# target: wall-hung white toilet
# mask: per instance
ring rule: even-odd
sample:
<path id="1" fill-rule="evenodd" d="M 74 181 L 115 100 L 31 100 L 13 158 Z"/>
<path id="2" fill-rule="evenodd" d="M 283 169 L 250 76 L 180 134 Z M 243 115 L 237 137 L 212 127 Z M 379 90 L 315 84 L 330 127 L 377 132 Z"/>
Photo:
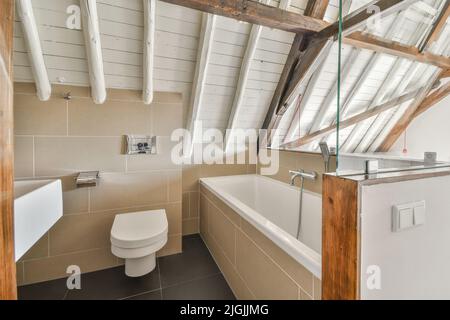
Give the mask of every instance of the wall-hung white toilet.
<path id="1" fill-rule="evenodd" d="M 168 231 L 168 224 L 165 210 L 154 210 L 150 211 L 145 211 L 122 214 L 116 214 L 111 232 L 111 249 L 113 254 L 118 257 L 125 259 L 125 272 L 127 276 L 134 277 L 142 276 L 154 270 L 156 263 L 156 252 L 166 244 Z"/>

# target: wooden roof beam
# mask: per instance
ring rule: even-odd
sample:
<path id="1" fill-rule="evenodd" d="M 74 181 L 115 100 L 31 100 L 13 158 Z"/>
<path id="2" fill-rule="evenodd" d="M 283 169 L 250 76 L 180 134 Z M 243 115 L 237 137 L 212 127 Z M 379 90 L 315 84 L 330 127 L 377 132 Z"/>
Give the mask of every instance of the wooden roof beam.
<path id="1" fill-rule="evenodd" d="M 317 32 L 330 25 L 320 18 L 315 18 L 304 15 L 291 12 L 267 5 L 254 0 L 161 0 L 165 2 L 190 8 L 216 15 L 223 16 L 250 23 L 296 33 L 305 33 Z"/>

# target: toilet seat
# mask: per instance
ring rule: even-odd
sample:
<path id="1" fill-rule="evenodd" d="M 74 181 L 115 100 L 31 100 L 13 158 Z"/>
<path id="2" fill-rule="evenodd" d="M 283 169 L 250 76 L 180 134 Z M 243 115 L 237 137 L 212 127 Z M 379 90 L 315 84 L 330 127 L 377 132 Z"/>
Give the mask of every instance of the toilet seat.
<path id="1" fill-rule="evenodd" d="M 159 247 L 162 242 L 163 246 L 167 240 L 168 226 L 165 210 L 153 210 L 149 211 L 145 211 L 130 213 L 116 215 L 111 231 L 111 244 L 116 247 L 126 249 L 132 249 L 146 247 Z"/>
<path id="2" fill-rule="evenodd" d="M 168 238 L 168 223 L 165 211 L 164 209 L 120 214 L 116 214 L 111 231 L 111 250 L 114 255 L 125 260 L 125 275 L 132 277 L 139 277 L 153 271 L 156 266 L 156 252 L 163 248 L 167 242 Z"/>

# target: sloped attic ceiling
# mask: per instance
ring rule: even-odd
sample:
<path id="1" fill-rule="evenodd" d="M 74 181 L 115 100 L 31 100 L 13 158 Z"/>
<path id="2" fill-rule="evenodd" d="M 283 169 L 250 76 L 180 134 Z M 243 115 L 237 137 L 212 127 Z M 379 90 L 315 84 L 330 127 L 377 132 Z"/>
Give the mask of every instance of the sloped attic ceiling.
<path id="1" fill-rule="evenodd" d="M 257 31 L 251 24 L 217 16 L 208 26 L 205 22 L 211 15 L 187 8 L 156 1 L 155 47 L 153 77 L 155 91 L 181 91 L 186 109 L 186 127 L 194 120 L 202 120 L 204 128 L 216 128 L 222 130 L 229 128 L 261 129 L 295 34 L 265 27 Z M 343 45 L 343 71 L 342 100 L 345 106 L 341 115 L 344 119 L 399 95 L 422 86 L 431 79 L 435 67 L 367 50 Z M 142 0 L 97 0 L 100 35 L 106 87 L 141 90 L 143 85 L 143 55 L 144 17 Z M 67 9 L 70 5 L 79 5 L 79 0 L 33 0 L 32 3 L 47 71 L 51 82 L 82 86 L 90 86 L 84 35 L 81 30 L 71 30 L 66 27 Z M 326 60 L 307 83 L 302 86 L 298 98 L 289 106 L 280 123 L 278 141 L 285 143 L 332 124 L 335 117 L 335 85 L 337 77 L 337 44 L 329 50 Z M 381 27 L 368 32 L 406 44 L 419 45 L 426 38 L 446 0 L 422 0 L 402 12 L 382 19 Z M 359 151 L 374 150 L 408 105 L 410 101 L 341 131 L 340 139 L 345 151 Z M 19 19 L 16 17 L 14 44 L 14 64 L 15 82 L 34 82 Z M 309 0 L 283 0 L 267 2 L 272 6 L 303 14 Z M 428 49 L 435 53 L 448 55 L 449 27 L 447 22 L 436 42 Z M 338 14 L 338 0 L 330 0 L 323 20 L 330 22 L 336 21 Z M 315 150 L 320 139 L 334 145 L 335 137 L 332 133 L 299 149 Z M 368 3 L 368 0 L 348 1 L 350 12 Z M 199 70 L 204 72 L 200 91 L 198 77 Z"/>

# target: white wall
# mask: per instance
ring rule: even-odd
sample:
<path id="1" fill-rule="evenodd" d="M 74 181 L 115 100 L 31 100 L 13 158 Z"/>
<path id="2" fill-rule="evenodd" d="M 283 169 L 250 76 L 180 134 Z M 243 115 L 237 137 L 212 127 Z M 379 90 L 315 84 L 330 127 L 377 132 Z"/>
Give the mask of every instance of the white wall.
<path id="1" fill-rule="evenodd" d="M 423 153 L 429 151 L 434 151 L 438 153 L 438 159 L 442 161 L 450 161 L 450 127 L 449 123 L 450 115 L 450 96 L 441 101 L 430 109 L 422 114 L 411 123 L 406 132 L 408 155 L 423 158 Z M 393 152 L 402 152 L 403 148 L 404 135 L 402 135 L 394 145 L 391 150 Z"/>
<path id="2" fill-rule="evenodd" d="M 361 279 L 361 299 L 450 299 L 450 200 L 448 196 L 450 188 L 450 176 L 439 177 L 362 187 L 361 207 L 362 247 L 361 256 L 362 260 Z M 413 202 L 422 200 L 426 200 L 426 223 L 421 226 L 395 233 L 391 231 L 391 209 L 393 205 Z M 366 285 L 368 276 L 365 271 L 369 265 L 376 265 L 380 267 L 381 273 L 381 290 L 368 290 Z"/>

